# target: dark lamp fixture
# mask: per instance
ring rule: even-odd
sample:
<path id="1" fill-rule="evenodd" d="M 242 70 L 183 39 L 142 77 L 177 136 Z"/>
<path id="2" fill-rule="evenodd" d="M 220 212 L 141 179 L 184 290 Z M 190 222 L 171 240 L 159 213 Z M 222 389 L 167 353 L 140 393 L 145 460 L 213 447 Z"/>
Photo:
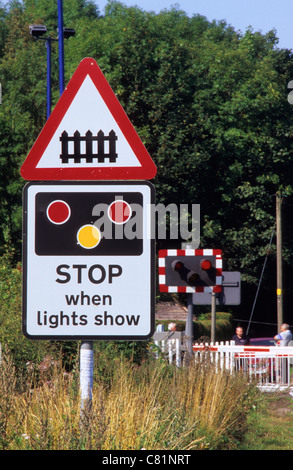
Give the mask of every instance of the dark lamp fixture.
<path id="1" fill-rule="evenodd" d="M 31 35 L 37 38 L 43 35 L 47 32 L 47 29 L 45 25 L 30 25 L 29 27 Z"/>

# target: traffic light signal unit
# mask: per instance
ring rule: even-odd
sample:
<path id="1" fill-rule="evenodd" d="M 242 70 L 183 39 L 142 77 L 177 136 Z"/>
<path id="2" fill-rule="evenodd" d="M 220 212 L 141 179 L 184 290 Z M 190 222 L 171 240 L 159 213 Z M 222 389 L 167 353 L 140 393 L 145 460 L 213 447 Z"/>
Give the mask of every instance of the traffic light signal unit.
<path id="1" fill-rule="evenodd" d="M 209 292 L 221 292 L 222 288 L 222 257 L 221 250 L 217 249 L 170 249 L 168 250 L 160 250 L 158 259 L 159 267 L 159 288 L 161 292 L 180 293 Z"/>

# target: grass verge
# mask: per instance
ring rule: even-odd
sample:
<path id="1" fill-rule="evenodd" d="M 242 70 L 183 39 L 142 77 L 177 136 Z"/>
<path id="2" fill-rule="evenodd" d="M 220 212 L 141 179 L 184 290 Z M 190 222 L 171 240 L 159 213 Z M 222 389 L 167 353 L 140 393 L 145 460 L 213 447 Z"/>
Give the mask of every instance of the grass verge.
<path id="1" fill-rule="evenodd" d="M 258 394 L 255 388 L 248 384 L 246 378 L 240 374 L 236 376 L 226 373 L 216 373 L 212 364 L 203 366 L 198 364 L 178 369 L 160 360 L 149 360 L 139 366 L 123 359 L 112 360 L 105 372 L 95 377 L 92 409 L 81 416 L 80 409 L 78 374 L 65 375 L 57 363 L 50 377 L 37 383 L 27 382 L 20 385 L 8 351 L 4 351 L 0 368 L 0 448 L 10 450 L 141 450 L 190 450 L 213 449 L 237 449 L 243 440 L 247 429 L 248 419 L 257 399 Z"/>
<path id="2" fill-rule="evenodd" d="M 286 392 L 270 393 L 263 395 L 259 404 L 249 416 L 248 425 L 248 429 L 246 433 L 245 438 L 240 448 L 243 450 L 293 450 L 293 398 Z"/>

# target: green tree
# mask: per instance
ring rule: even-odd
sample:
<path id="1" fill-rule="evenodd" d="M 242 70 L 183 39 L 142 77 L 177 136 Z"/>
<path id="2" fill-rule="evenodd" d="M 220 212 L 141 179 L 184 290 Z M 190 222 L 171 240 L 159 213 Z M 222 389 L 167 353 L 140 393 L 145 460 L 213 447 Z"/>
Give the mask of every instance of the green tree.
<path id="1" fill-rule="evenodd" d="M 176 7 L 157 14 L 134 7 L 129 8 L 116 1 L 109 1 L 103 17 L 93 2 L 84 0 L 69 0 L 64 3 L 64 25 L 76 29 L 76 36 L 65 42 L 65 83 L 69 80 L 81 60 L 87 56 L 93 57 L 98 63 L 158 167 L 155 183 L 158 203 L 201 204 L 201 246 L 222 248 L 227 270 L 240 270 L 247 285 L 255 286 L 258 281 L 275 219 L 275 192 L 280 189 L 286 194 L 284 209 L 284 271 L 292 274 L 292 219 L 290 212 L 292 191 L 292 109 L 287 100 L 287 84 L 293 77 L 292 52 L 278 48 L 278 42 L 274 30 L 264 35 L 249 29 L 242 34 L 224 22 L 210 22 L 200 14 L 189 17 Z M 21 2 L 11 2 L 0 9 L 0 78 L 3 90 L 3 103 L 0 110 L 0 133 L 1 137 L 0 162 L 1 167 L 0 186 L 0 246 L 3 251 L 4 241 L 20 247 L 21 207 L 21 189 L 24 183 L 19 174 L 19 168 L 45 122 L 46 92 L 45 48 L 43 41 L 34 41 L 29 33 L 29 23 L 45 23 L 50 34 L 55 35 L 57 26 L 57 2 L 53 0 L 25 0 Z M 53 46 L 52 62 L 53 107 L 59 97 L 58 74 L 58 49 Z M 274 279 L 272 272 L 275 260 L 273 245 L 265 284 L 273 293 Z M 170 247 L 171 240 L 160 241 L 161 246 Z M 286 289 L 293 296 L 292 288 L 289 284 Z"/>
<path id="2" fill-rule="evenodd" d="M 22 220 L 21 213 L 22 197 L 21 193 L 24 182 L 19 173 L 21 165 L 45 123 L 46 115 L 46 49 L 44 41 L 35 41 L 29 33 L 29 24 L 46 24 L 49 34 L 53 37 L 57 37 L 57 3 L 53 0 L 48 1 L 40 0 L 27 0 L 22 3 L 18 2 L 10 2 L 0 9 L 0 79 L 2 86 L 2 104 L 0 108 L 0 136 L 1 140 L 0 157 L 0 224 L 1 228 L 0 237 L 0 254 L 5 252 L 4 244 L 9 243 L 16 247 L 19 259 L 21 248 L 21 226 Z M 65 3 L 64 16 L 66 21 L 74 23 L 82 18 L 92 19 L 98 17 L 98 13 L 93 2 L 78 0 L 74 0 Z M 52 95 L 53 107 L 59 97 L 58 72 L 58 47 L 52 47 Z M 70 43 L 71 39 L 66 42 Z"/>

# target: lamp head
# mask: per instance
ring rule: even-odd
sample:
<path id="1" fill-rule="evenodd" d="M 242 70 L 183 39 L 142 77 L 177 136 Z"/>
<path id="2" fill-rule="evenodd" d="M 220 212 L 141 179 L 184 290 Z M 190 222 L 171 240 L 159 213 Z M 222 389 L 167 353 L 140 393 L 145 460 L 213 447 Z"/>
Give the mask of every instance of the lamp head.
<path id="1" fill-rule="evenodd" d="M 63 34 L 65 39 L 69 39 L 67 38 L 71 37 L 75 35 L 75 30 L 72 28 L 65 28 L 64 26 L 63 30 Z"/>
<path id="2" fill-rule="evenodd" d="M 37 38 L 43 35 L 47 32 L 47 29 L 45 25 L 36 25 L 34 24 L 29 26 L 30 32 L 31 35 Z"/>

